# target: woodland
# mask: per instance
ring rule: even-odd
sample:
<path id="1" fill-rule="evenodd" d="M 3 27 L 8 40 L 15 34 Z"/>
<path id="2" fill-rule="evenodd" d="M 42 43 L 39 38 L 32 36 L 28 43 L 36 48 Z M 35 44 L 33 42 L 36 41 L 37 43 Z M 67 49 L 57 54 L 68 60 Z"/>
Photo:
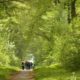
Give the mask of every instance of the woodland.
<path id="1" fill-rule="evenodd" d="M 33 54 L 35 57 L 35 70 L 34 68 L 35 76 L 35 80 L 76 80 L 80 80 L 80 36 L 80 0 L 0 0 L 0 80 L 9 80 L 9 78 L 10 74 L 20 70 L 21 66 L 21 61 L 27 59 L 29 54 Z M 71 76 L 75 77 L 72 79 Z"/>

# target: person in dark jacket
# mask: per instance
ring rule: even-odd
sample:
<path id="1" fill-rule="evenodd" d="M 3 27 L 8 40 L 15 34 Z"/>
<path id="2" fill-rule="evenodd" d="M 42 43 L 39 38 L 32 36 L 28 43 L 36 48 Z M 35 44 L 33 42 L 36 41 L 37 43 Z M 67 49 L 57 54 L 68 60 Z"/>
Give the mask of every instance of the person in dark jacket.
<path id="1" fill-rule="evenodd" d="M 23 71 L 25 67 L 25 66 L 24 62 L 22 60 L 22 66 L 21 64 Z"/>
<path id="2" fill-rule="evenodd" d="M 26 68 L 27 69 L 33 69 L 33 63 L 28 61 L 27 60 L 25 64 Z"/>

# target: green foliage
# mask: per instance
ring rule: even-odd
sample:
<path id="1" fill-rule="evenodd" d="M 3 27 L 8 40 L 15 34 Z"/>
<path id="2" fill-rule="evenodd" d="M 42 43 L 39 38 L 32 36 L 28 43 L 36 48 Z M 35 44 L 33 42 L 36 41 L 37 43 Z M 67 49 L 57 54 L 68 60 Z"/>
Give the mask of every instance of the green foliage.
<path id="1" fill-rule="evenodd" d="M 68 72 L 70 71 L 63 69 L 65 68 L 60 67 L 60 65 L 59 64 L 55 64 L 57 65 L 43 67 L 37 68 L 35 70 L 36 77 L 35 80 L 74 80 L 76 76 L 76 79 L 79 80 L 80 79 L 79 75 L 80 77 L 80 71 L 76 72 Z M 72 74 L 75 73 L 74 75 Z M 53 66 L 54 66 L 54 67 L 53 68 Z"/>
<path id="2" fill-rule="evenodd" d="M 21 61 L 21 60 L 13 54 L 12 56 L 11 54 L 10 64 L 11 66 L 15 66 L 20 67 L 21 63 L 20 65 Z"/>
<path id="3" fill-rule="evenodd" d="M 63 51 L 60 58 L 63 66 L 67 69 L 74 71 L 78 70 L 80 68 L 80 64 L 79 59 L 80 59 L 80 55 L 78 51 L 78 49 L 75 45 L 74 43 L 67 43 L 63 49 L 65 49 L 61 51 Z"/>
<path id="4" fill-rule="evenodd" d="M 52 65 L 52 64 L 57 62 L 58 64 L 60 61 L 61 59 L 61 63 L 65 65 L 68 64 L 66 67 L 74 70 L 75 69 L 80 69 L 76 67 L 78 66 L 79 68 L 79 58 L 80 46 L 79 48 L 80 42 L 80 27 L 79 29 L 80 24 L 79 20 L 80 12 L 79 0 L 57 0 L 22 0 L 24 1 L 20 0 L 18 1 L 16 0 L 1 0 L 0 3 L 0 56 L 1 54 L 0 58 L 1 64 L 17 66 L 18 65 L 20 65 L 21 60 L 22 60 L 26 59 L 28 54 L 31 53 L 35 55 L 36 59 L 36 65 L 42 66 L 48 65 Z M 77 1 L 75 2 L 73 4 L 73 1 Z M 76 3 L 76 7 L 75 5 Z M 74 66 L 73 64 L 74 62 Z M 70 65 L 71 63 L 71 67 Z"/>
<path id="5" fill-rule="evenodd" d="M 61 62 L 65 68 L 66 68 L 73 71 L 79 70 L 80 66 L 80 61 L 79 63 L 80 57 L 80 53 L 79 55 L 80 51 L 80 40 L 79 42 L 80 38 L 80 35 L 79 37 L 80 31 L 80 30 L 78 26 L 80 25 L 80 23 L 78 21 L 79 18 L 76 18 L 76 22 L 75 19 L 70 27 L 71 27 L 71 33 L 70 33 L 68 38 L 65 42 L 61 52 L 61 56 L 60 54 L 61 58 L 60 56 Z M 77 22 L 78 22 L 78 23 L 77 24 Z"/>
<path id="6" fill-rule="evenodd" d="M 10 75 L 15 73 L 15 72 L 19 71 L 19 69 L 15 67 L 5 66 L 0 66 L 0 79 L 3 80 L 9 80 L 10 79 Z"/>
<path id="7" fill-rule="evenodd" d="M 66 80 L 70 77 L 71 73 L 66 71 L 63 69 L 56 66 L 54 68 L 52 67 L 43 67 L 35 69 L 36 77 L 36 79 L 34 80 Z"/>
<path id="8" fill-rule="evenodd" d="M 1 54 L 0 52 L 0 65 L 8 65 L 10 62 L 10 57 L 8 55 L 4 54 Z"/>

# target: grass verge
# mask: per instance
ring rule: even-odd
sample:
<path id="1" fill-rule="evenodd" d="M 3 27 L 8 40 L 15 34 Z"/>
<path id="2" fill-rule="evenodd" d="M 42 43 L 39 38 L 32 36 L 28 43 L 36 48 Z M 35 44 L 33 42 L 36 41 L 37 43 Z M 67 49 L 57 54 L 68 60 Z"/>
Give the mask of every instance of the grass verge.
<path id="1" fill-rule="evenodd" d="M 72 73 L 74 72 L 70 72 L 60 67 L 39 67 L 41 68 L 37 68 L 35 69 L 36 79 L 34 80 L 74 80 L 76 79 L 72 79 L 75 78 L 77 79 L 75 80 L 80 80 L 80 71 L 76 72 L 75 72 L 74 76 Z"/>
<path id="2" fill-rule="evenodd" d="M 18 71 L 19 71 L 19 69 L 15 67 L 5 66 L 0 66 L 0 80 L 9 80 L 9 79 L 11 75 L 12 74 Z"/>

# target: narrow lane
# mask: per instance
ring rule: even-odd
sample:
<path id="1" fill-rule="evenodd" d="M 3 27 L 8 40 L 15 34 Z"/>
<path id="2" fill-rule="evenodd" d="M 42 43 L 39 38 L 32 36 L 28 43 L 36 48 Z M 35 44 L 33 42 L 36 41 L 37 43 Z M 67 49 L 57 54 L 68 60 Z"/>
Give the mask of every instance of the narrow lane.
<path id="1" fill-rule="evenodd" d="M 19 71 L 21 72 L 17 74 L 13 76 L 12 76 L 10 80 L 36 80 L 34 78 L 34 74 L 33 70 L 22 70 L 24 71 Z"/>

